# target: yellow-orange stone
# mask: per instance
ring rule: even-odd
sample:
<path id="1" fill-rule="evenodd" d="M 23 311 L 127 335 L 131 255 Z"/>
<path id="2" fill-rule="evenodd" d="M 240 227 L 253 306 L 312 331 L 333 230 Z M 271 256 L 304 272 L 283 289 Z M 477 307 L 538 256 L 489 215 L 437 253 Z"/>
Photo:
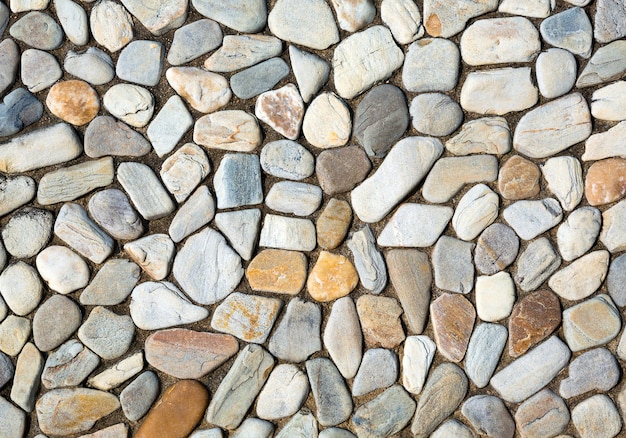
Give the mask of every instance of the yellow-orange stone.
<path id="1" fill-rule="evenodd" d="M 274 249 L 266 249 L 259 253 L 250 263 L 245 273 L 251 288 L 256 291 L 270 292 L 295 295 L 301 291 L 306 280 L 307 270 L 307 261 L 305 255 L 299 252 Z"/>
<path id="2" fill-rule="evenodd" d="M 585 195 L 590 205 L 594 206 L 601 205 L 613 202 L 623 198 L 626 193 L 626 160 L 621 158 L 611 158 L 595 162 L 588 170 L 585 182 Z"/>
<path id="3" fill-rule="evenodd" d="M 349 204 L 345 201 L 339 200 L 332 198 L 328 203 L 324 210 L 321 214 L 317 221 L 317 239 L 319 246 L 325 249 L 334 249 L 340 245 L 346 236 L 350 223 L 352 212 Z"/>
<path id="4" fill-rule="evenodd" d="M 344 256 L 322 251 L 308 278 L 307 287 L 310 295 L 316 300 L 322 302 L 332 301 L 347 295 L 355 288 L 358 282 L 358 275 L 352 263 Z"/>
<path id="5" fill-rule="evenodd" d="M 86 82 L 78 80 L 70 80 L 56 83 L 50 90 L 46 99 L 46 104 L 52 113 L 63 120 L 77 126 L 85 125 L 95 118 L 100 108 L 99 97 L 95 90 Z"/>
<path id="6" fill-rule="evenodd" d="M 206 388 L 196 380 L 181 380 L 166 390 L 163 396 L 150 411 L 142 425 L 134 436 L 136 438 L 186 438 L 201 420 L 209 402 L 209 394 Z"/>

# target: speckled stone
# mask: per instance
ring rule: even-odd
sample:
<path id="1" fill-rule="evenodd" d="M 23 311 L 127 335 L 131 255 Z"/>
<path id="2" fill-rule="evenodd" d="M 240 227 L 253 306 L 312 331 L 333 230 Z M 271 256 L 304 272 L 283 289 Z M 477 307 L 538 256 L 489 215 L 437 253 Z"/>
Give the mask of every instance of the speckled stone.
<path id="1" fill-rule="evenodd" d="M 511 357 L 517 357 L 523 354 L 534 345 L 538 344 L 550 335 L 561 324 L 561 310 L 560 303 L 557 296 L 551 292 L 546 290 L 542 290 L 530 294 L 521 299 L 515 306 L 509 319 L 509 343 L 508 352 Z"/>
<path id="2" fill-rule="evenodd" d="M 106 360 L 118 358 L 128 350 L 135 334 L 135 327 L 130 316 L 126 315 L 119 315 L 103 307 L 99 306 L 94 308 L 78 330 L 78 337 L 83 343 L 101 357 Z"/>
<path id="3" fill-rule="evenodd" d="M 295 142 L 290 140 L 279 140 L 266 144 L 261 151 L 260 158 L 260 163 L 264 172 L 277 177 L 292 180 L 302 180 L 312 175 L 315 168 L 315 157 L 306 148 Z"/>
<path id="4" fill-rule="evenodd" d="M 306 368 L 316 407 L 316 416 L 320 424 L 324 426 L 335 426 L 347 420 L 352 412 L 353 408 L 353 402 L 346 384 L 341 375 L 331 360 L 324 358 L 309 359 L 306 363 Z"/>
<path id="5" fill-rule="evenodd" d="M 340 193 L 350 191 L 365 179 L 371 168 L 371 164 L 364 151 L 359 146 L 348 146 L 348 147 L 322 151 L 317 158 L 315 166 L 316 174 L 322 190 L 331 196 Z"/>
<path id="6" fill-rule="evenodd" d="M 447 236 L 441 236 L 433 250 L 432 259 L 436 287 L 449 291 L 464 294 L 469 292 L 473 289 L 474 277 L 474 266 L 472 263 L 472 251 L 474 247 L 473 243 L 466 242 Z"/>
<path id="7" fill-rule="evenodd" d="M 474 428 L 489 437 L 508 438 L 513 438 L 515 431 L 515 424 L 511 415 L 502 401 L 497 397 L 490 395 L 476 395 L 466 400 L 462 407 L 462 413 L 470 422 Z"/>
<path id="8" fill-rule="evenodd" d="M 304 103 L 295 85 L 293 84 L 288 84 L 278 89 L 269 91 L 258 96 L 255 106 L 255 114 L 257 118 L 267 124 L 278 133 L 291 140 L 296 140 L 300 133 L 300 129 L 305 112 Z"/>
<path id="9" fill-rule="evenodd" d="M 145 371 L 136 378 L 120 393 L 120 401 L 123 413 L 131 421 L 136 421 L 143 417 L 148 411 L 158 396 L 159 390 L 159 380 L 156 374 L 151 371 Z"/>
<path id="10" fill-rule="evenodd" d="M 622 426 L 622 421 L 619 413 L 612 400 L 606 394 L 597 394 L 581 402 L 572 409 L 571 416 L 574 425 L 582 438 L 589 438 L 601 436 L 608 437 L 613 437 L 619 434 Z"/>
<path id="11" fill-rule="evenodd" d="M 463 295 L 444 293 L 434 300 L 430 306 L 430 315 L 433 327 L 434 335 L 438 350 L 444 357 L 452 362 L 460 362 L 463 358 L 467 349 L 476 316 L 476 312 L 472 304 Z"/>
<path id="12" fill-rule="evenodd" d="M 595 390 L 605 392 L 613 388 L 619 381 L 621 371 L 617 360 L 610 351 L 604 348 L 598 348 L 586 352 L 574 359 L 570 364 L 568 372 L 568 377 L 562 380 L 560 384 L 559 391 L 560 395 L 567 399 Z"/>
<path id="13" fill-rule="evenodd" d="M 63 43 L 64 37 L 64 33 L 61 27 L 50 15 L 42 12 L 34 11 L 36 12 L 30 12 L 23 16 L 10 27 L 9 32 L 12 37 L 36 49 L 45 50 L 53 50 L 59 48 Z"/>
<path id="14" fill-rule="evenodd" d="M 570 421 L 570 414 L 567 406 L 561 398 L 548 389 L 544 389 L 520 404 L 515 414 L 515 419 L 519 433 L 525 438 L 541 438 L 547 436 L 555 436 L 562 432 Z"/>
<path id="15" fill-rule="evenodd" d="M 151 144 L 139 133 L 124 123 L 109 116 L 98 116 L 90 123 L 85 131 L 84 139 L 85 151 L 86 155 L 92 158 L 97 158 L 109 155 L 116 156 L 128 156 L 137 157 L 145 155 L 152 150 Z"/>
<path id="16" fill-rule="evenodd" d="M 77 330 L 80 325 L 82 316 L 81 311 L 77 304 L 69 298 L 61 295 L 53 295 L 38 308 L 33 319 L 33 336 L 34 342 L 38 349 L 44 352 L 52 350 L 59 346 L 65 341 Z"/>
<path id="17" fill-rule="evenodd" d="M 495 223 L 486 228 L 479 237 L 476 246 L 474 257 L 474 261 L 476 268 L 484 274 L 491 275 L 504 269 L 514 262 L 517 256 L 519 248 L 519 239 L 511 228 L 501 223 Z"/>
<path id="18" fill-rule="evenodd" d="M 362 295 L 357 301 L 357 310 L 365 342 L 368 347 L 373 347 L 394 348 L 402 343 L 405 339 L 405 335 L 400 317 L 403 311 L 395 298 L 389 297 L 369 295 Z"/>
<path id="19" fill-rule="evenodd" d="M 402 387 L 398 385 L 394 385 L 380 394 L 375 398 L 362 405 L 356 409 L 352 417 L 352 423 L 358 436 L 374 436 L 385 437 L 392 436 L 401 431 L 409 422 L 415 410 L 416 403 Z"/>
<path id="20" fill-rule="evenodd" d="M 98 271 L 90 283 L 82 292 L 80 296 L 80 302 L 84 305 L 115 305 L 120 303 L 126 299 L 138 281 L 141 273 L 138 265 L 126 259 L 113 259 L 106 262 Z"/>

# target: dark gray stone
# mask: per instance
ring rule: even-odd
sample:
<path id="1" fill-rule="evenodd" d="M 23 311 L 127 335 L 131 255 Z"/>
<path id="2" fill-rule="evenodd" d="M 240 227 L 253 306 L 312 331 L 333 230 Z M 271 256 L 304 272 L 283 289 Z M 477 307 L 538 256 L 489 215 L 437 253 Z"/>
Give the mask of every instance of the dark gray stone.
<path id="1" fill-rule="evenodd" d="M 38 11 L 34 11 L 27 14 L 22 17 L 10 27 L 9 33 L 14 38 L 28 45 L 41 50 L 53 50 L 58 48 L 63 44 L 64 38 L 64 34 L 62 29 L 51 16 Z"/>
<path id="2" fill-rule="evenodd" d="M 159 394 L 159 380 L 156 374 L 151 371 L 146 371 L 141 374 L 120 393 L 120 401 L 123 413 L 131 421 L 136 421 L 143 417 L 148 411 L 158 396 Z"/>
<path id="3" fill-rule="evenodd" d="M 11 360 L 8 356 L 1 352 L 0 353 L 0 389 L 2 389 L 6 383 L 10 381 L 13 377 L 15 370 Z"/>
<path id="4" fill-rule="evenodd" d="M 238 153 L 239 154 L 228 154 L 224 156 L 214 176 L 214 186 L 216 194 L 218 208 L 222 209 L 260 204 L 263 200 L 263 194 L 261 180 L 261 170 L 259 157 L 255 155 Z"/>
<path id="5" fill-rule="evenodd" d="M 0 103 L 0 137 L 12 135 L 22 130 L 40 119 L 43 113 L 43 104 L 34 96 L 24 88 L 18 88 L 5 96 L 1 105 Z"/>
<path id="6" fill-rule="evenodd" d="M 364 404 L 357 409 L 352 417 L 352 422 L 358 436 L 369 437 L 390 437 L 400 432 L 409 422 L 416 408 L 416 403 L 406 391 L 400 385 L 394 385 L 370 401 Z"/>
<path id="7" fill-rule="evenodd" d="M 584 353 L 573 360 L 570 364 L 568 372 L 569 376 L 561 381 L 559 392 L 563 398 L 568 399 L 585 393 L 594 390 L 604 392 L 608 391 L 612 388 L 619 382 L 620 374 L 620 367 L 616 359 L 610 351 L 605 348 L 598 348 Z"/>
<path id="8" fill-rule="evenodd" d="M 474 428 L 482 435 L 497 438 L 513 438 L 515 431 L 515 424 L 511 415 L 502 401 L 498 397 L 487 395 L 478 395 L 470 398 L 463 404 L 462 411 L 463 415 L 469 420 Z"/>
<path id="9" fill-rule="evenodd" d="M 341 374 L 332 361 L 326 358 L 317 358 L 306 361 L 306 369 L 315 402 L 317 418 L 320 424 L 324 426 L 335 426 L 347 420 L 352 412 L 353 406 L 351 395 Z"/>
<path id="10" fill-rule="evenodd" d="M 98 116 L 89 124 L 85 132 L 84 139 L 84 146 L 86 155 L 92 158 L 97 158 L 108 155 L 117 156 L 130 156 L 137 157 L 145 155 L 152 150 L 150 142 L 137 132 L 124 123 L 109 116 Z"/>
<path id="11" fill-rule="evenodd" d="M 477 242 L 474 258 L 475 265 L 479 271 L 486 275 L 492 275 L 504 269 L 514 262 L 519 250 L 519 238 L 511 228 L 506 225 L 500 223 L 496 223 L 489 226 L 480 236 Z"/>
<path id="12" fill-rule="evenodd" d="M 465 294 L 469 292 L 473 289 L 474 277 L 474 266 L 472 262 L 472 251 L 474 244 L 447 236 L 443 236 L 437 241 L 432 254 L 432 262 L 434 270 L 435 283 L 437 287 L 448 291 Z"/>
<path id="13" fill-rule="evenodd" d="M 409 124 L 409 113 L 404 93 L 399 88 L 389 84 L 385 84 L 376 87 L 366 94 L 357 107 L 354 121 L 353 134 L 369 156 L 379 158 L 384 157 L 392 146 L 405 132 Z"/>
<path id="14" fill-rule="evenodd" d="M 575 7 L 551 16 L 543 21 L 540 26 L 540 33 L 545 42 L 553 46 L 568 50 L 574 54 L 587 58 L 591 55 L 593 43 L 592 26 L 590 21 L 584 9 L 579 7 Z"/>
<path id="15" fill-rule="evenodd" d="M 621 307 L 626 306 L 626 254 L 622 254 L 613 260 L 610 265 L 606 283 L 607 289 L 611 297 L 617 306 Z"/>
<path id="16" fill-rule="evenodd" d="M 347 147 L 330 149 L 322 151 L 316 161 L 316 174 L 323 191 L 330 195 L 350 191 L 365 179 L 371 168 L 371 164 L 365 152 L 357 146 L 349 146 Z"/>
<path id="17" fill-rule="evenodd" d="M 522 253 L 517 262 L 517 271 L 515 275 L 515 279 L 521 289 L 526 292 L 537 289 L 561 264 L 561 259 L 547 238 L 541 238 L 532 241 Z"/>
<path id="18" fill-rule="evenodd" d="M 222 44 L 223 35 L 220 26 L 214 21 L 207 19 L 200 19 L 176 30 L 167 57 L 168 62 L 172 65 L 179 65 L 184 64 L 217 48 Z"/>
<path id="19" fill-rule="evenodd" d="M 248 99 L 256 96 L 273 88 L 282 79 L 289 74 L 289 66 L 280 58 L 273 58 L 254 66 L 233 75 L 230 80 L 231 89 L 234 94 L 241 99 Z"/>

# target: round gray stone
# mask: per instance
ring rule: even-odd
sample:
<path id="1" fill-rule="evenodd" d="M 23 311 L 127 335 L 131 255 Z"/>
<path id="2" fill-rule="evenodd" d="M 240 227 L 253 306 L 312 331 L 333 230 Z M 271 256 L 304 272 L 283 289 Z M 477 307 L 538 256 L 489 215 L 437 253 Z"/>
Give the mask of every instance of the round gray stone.
<path id="1" fill-rule="evenodd" d="M 474 259 L 475 264 L 478 270 L 487 275 L 492 275 L 504 269 L 516 260 L 519 249 L 519 239 L 513 230 L 506 225 L 500 223 L 496 223 L 489 226 L 480 236 L 477 242 Z"/>
<path id="2" fill-rule="evenodd" d="M 144 230 L 143 224 L 140 217 L 130 203 L 126 195 L 121 191 L 117 189 L 108 189 L 99 192 L 92 196 L 88 204 L 89 212 L 96 222 L 108 233 L 113 237 L 117 239 L 130 240 L 136 239 L 142 235 Z"/>
<path id="3" fill-rule="evenodd" d="M 159 380 L 155 373 L 151 371 L 146 371 L 141 374 L 122 391 L 120 395 L 120 401 L 123 413 L 129 421 L 136 421 L 143 417 L 148 411 L 156 399 L 159 394 Z"/>
<path id="4" fill-rule="evenodd" d="M 127 351 L 134 337 L 135 327 L 130 316 L 126 315 L 118 315 L 110 311 L 103 307 L 98 306 L 92 310 L 89 316 L 79 329 L 78 334 L 79 339 L 88 347 L 105 360 L 118 358 Z"/>
<path id="5" fill-rule="evenodd" d="M 161 77 L 165 50 L 163 45 L 159 42 L 144 40 L 135 40 L 126 46 L 120 53 L 117 63 L 116 72 L 118 77 L 123 80 L 147 86 L 153 86 L 157 85 Z"/>
<path id="6" fill-rule="evenodd" d="M 421 133 L 434 136 L 446 136 L 452 134 L 461 124 L 463 120 L 463 111 L 459 105 L 453 99 L 446 95 L 437 93 L 427 93 L 416 96 L 411 103 L 410 112 L 414 128 Z"/>
<path id="7" fill-rule="evenodd" d="M 28 49 L 23 52 L 21 59 L 21 76 L 23 84 L 33 93 L 46 89 L 62 77 L 63 73 L 61 68 L 55 57 L 51 54 L 40 50 L 32 49 Z"/>
<path id="8" fill-rule="evenodd" d="M 33 319 L 33 335 L 35 344 L 39 350 L 45 352 L 53 349 L 60 345 L 70 337 L 78 328 L 81 322 L 81 311 L 77 304 L 69 298 L 59 294 L 55 294 L 41 305 L 38 309 Z"/>
<path id="9" fill-rule="evenodd" d="M 115 71 L 113 62 L 110 56 L 105 52 L 95 47 L 90 47 L 84 52 L 80 52 L 68 51 L 64 61 L 64 69 L 70 74 L 86 81 L 93 85 L 102 85 L 111 81 L 115 76 Z"/>
<path id="10" fill-rule="evenodd" d="M 222 44 L 223 35 L 220 27 L 215 21 L 207 19 L 201 19 L 180 28 L 175 31 L 173 40 L 168 53 L 167 59 L 170 64 L 175 66 L 184 64 L 217 48 Z"/>
<path id="11" fill-rule="evenodd" d="M 263 148 L 260 155 L 260 164 L 264 172 L 279 178 L 294 180 L 301 180 L 312 175 L 314 171 L 315 162 L 315 158 L 306 148 L 295 142 L 290 140 L 279 140 L 266 144 Z"/>
<path id="12" fill-rule="evenodd" d="M 64 34 L 62 29 L 51 16 L 41 12 L 35 11 L 25 15 L 12 25 L 9 31 L 12 37 L 34 48 L 44 50 L 53 50 L 58 48 L 63 44 L 64 38 Z"/>

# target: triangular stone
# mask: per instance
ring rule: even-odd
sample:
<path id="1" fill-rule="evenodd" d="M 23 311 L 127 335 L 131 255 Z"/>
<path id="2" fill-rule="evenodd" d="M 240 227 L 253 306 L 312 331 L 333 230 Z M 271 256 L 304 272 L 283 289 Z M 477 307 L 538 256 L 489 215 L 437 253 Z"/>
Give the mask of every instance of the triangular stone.
<path id="1" fill-rule="evenodd" d="M 261 217 L 261 213 L 259 209 L 242 210 L 218 213 L 215 217 L 215 222 L 218 228 L 226 237 L 231 245 L 239 254 L 244 260 L 250 260 L 253 252 L 258 235 Z"/>
<path id="2" fill-rule="evenodd" d="M 304 101 L 308 103 L 312 98 L 328 80 L 330 69 L 330 64 L 318 56 L 314 54 L 299 49 L 294 46 L 289 46 L 289 53 L 292 69 L 302 97 Z"/>

